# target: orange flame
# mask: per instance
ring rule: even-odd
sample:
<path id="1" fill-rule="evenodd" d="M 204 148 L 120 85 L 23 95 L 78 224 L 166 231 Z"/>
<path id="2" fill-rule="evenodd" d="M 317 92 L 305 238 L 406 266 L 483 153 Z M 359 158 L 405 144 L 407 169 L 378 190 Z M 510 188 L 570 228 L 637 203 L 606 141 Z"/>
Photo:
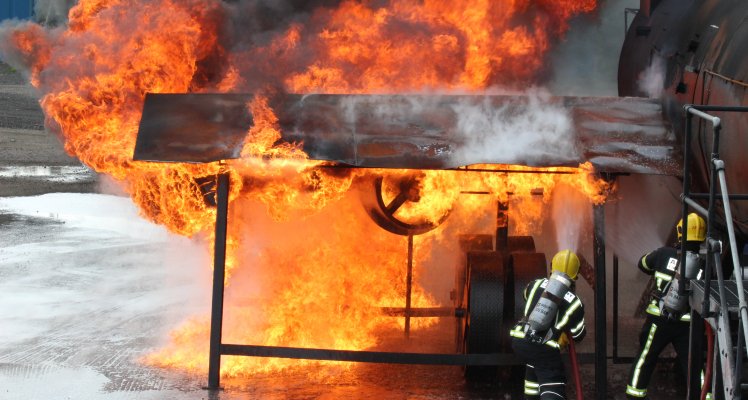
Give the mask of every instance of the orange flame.
<path id="1" fill-rule="evenodd" d="M 234 50 L 223 27 L 232 8 L 218 0 L 80 0 L 70 13 L 68 29 L 54 34 L 34 25 L 19 27 L 12 36 L 13 44 L 31 65 L 32 83 L 46 93 L 41 102 L 50 127 L 64 135 L 66 150 L 94 169 L 122 182 L 145 217 L 181 235 L 203 234 L 212 242 L 215 211 L 206 201 L 216 174 L 228 172 L 231 178 L 231 210 L 226 282 L 229 290 L 223 342 L 361 349 L 376 345 L 381 332 L 401 328 L 402 320 L 382 315 L 381 307 L 403 307 L 405 287 L 405 239 L 388 233 L 371 222 L 352 193 L 365 177 L 383 175 L 395 179 L 413 175 L 413 171 L 352 170 L 329 168 L 307 158 L 298 145 L 280 144 L 277 118 L 261 95 L 247 105 L 254 121 L 238 161 L 197 165 L 132 162 L 132 155 L 145 94 L 250 90 L 274 83 L 291 92 L 361 93 L 418 91 L 423 89 L 477 91 L 493 86 L 522 87 L 537 80 L 552 39 L 566 32 L 569 17 L 595 9 L 597 0 L 424 0 L 392 0 L 375 3 L 346 0 L 333 8 L 321 8 L 275 32 L 264 32 L 250 48 Z M 416 238 L 413 307 L 437 306 L 442 300 L 425 289 L 421 279 L 427 277 L 434 246 L 449 246 L 451 234 L 475 232 L 481 215 L 494 215 L 486 200 L 517 201 L 521 205 L 510 209 L 513 231 L 519 234 L 533 234 L 546 216 L 544 204 L 551 200 L 554 185 L 563 182 L 578 188 L 596 203 L 603 201 L 607 186 L 594 178 L 590 165 L 578 168 L 551 168 L 528 173 L 425 171 L 418 173 L 418 195 L 397 211 L 396 218 L 440 222 L 457 206 L 473 218 L 449 222 Z M 174 332 L 169 347 L 146 358 L 152 364 L 201 371 L 207 370 L 208 320 L 196 317 Z M 288 366 L 289 361 L 258 362 L 254 359 L 225 357 L 221 373 L 232 376 Z M 527 171 L 531 168 L 512 166 L 480 166 L 484 169 Z M 413 329 L 435 323 L 428 319 L 419 319 Z M 398 195 L 391 190 L 383 195 L 389 200 Z M 475 197 L 467 192 L 486 193 Z"/>

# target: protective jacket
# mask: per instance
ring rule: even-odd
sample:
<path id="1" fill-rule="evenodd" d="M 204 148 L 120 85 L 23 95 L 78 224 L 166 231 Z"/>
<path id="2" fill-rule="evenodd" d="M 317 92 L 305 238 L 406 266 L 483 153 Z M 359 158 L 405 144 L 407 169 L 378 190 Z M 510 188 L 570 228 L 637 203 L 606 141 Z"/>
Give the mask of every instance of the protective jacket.
<path id="1" fill-rule="evenodd" d="M 670 320 L 665 316 L 661 315 L 660 303 L 674 277 L 679 264 L 678 251 L 672 247 L 662 247 L 643 256 L 638 263 L 638 268 L 648 275 L 653 275 L 655 286 L 649 303 L 646 310 L 648 315 L 639 337 L 640 348 L 631 369 L 626 393 L 629 398 L 645 398 L 647 394 L 647 388 L 655 368 L 659 355 L 668 344 L 672 344 L 677 353 L 677 364 L 683 374 L 687 373 L 687 362 L 690 316 L 690 308 L 686 308 L 679 320 Z"/>
<path id="2" fill-rule="evenodd" d="M 655 287 L 651 295 L 650 301 L 646 309 L 646 313 L 655 317 L 661 317 L 661 312 L 660 301 L 667 291 L 673 279 L 679 264 L 679 257 L 675 248 L 671 247 L 662 247 L 643 256 L 638 263 L 638 268 L 645 273 L 654 277 Z M 690 321 L 690 308 L 686 308 L 683 314 L 680 318 L 681 321 Z M 702 277 L 700 270 L 698 278 Z"/>
<path id="3" fill-rule="evenodd" d="M 565 390 L 566 378 L 563 364 L 560 353 L 559 339 L 562 333 L 568 330 L 575 341 L 581 340 L 585 334 L 584 310 L 580 299 L 571 291 L 567 292 L 561 300 L 547 340 L 543 343 L 534 343 L 526 338 L 527 326 L 526 320 L 541 297 L 549 282 L 547 278 L 534 280 L 524 289 L 523 294 L 526 300 L 524 311 L 524 317 L 509 331 L 512 338 L 512 347 L 515 353 L 526 365 L 524 387 L 525 399 L 533 399 L 550 400 L 565 399 Z"/>

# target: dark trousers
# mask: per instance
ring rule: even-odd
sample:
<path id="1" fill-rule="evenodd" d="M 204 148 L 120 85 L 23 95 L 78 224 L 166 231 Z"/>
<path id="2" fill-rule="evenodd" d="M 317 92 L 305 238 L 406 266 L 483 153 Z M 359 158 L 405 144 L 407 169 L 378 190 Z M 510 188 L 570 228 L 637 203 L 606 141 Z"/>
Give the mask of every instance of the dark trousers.
<path id="1" fill-rule="evenodd" d="M 525 381 L 525 399 L 554 400 L 565 399 L 565 389 L 566 379 L 564 367 L 559 350 L 551 347 L 545 344 L 538 344 L 532 343 L 524 339 L 512 337 L 512 348 L 514 352 L 521 361 L 526 364 Z"/>
<path id="2" fill-rule="evenodd" d="M 677 355 L 677 363 L 684 377 L 687 373 L 687 363 L 689 340 L 689 322 L 677 321 L 670 321 L 665 318 L 648 315 L 645 323 L 640 334 L 640 347 L 631 369 L 626 394 L 631 398 L 642 398 L 646 396 L 648 386 L 660 354 L 668 344 L 672 343 Z"/>

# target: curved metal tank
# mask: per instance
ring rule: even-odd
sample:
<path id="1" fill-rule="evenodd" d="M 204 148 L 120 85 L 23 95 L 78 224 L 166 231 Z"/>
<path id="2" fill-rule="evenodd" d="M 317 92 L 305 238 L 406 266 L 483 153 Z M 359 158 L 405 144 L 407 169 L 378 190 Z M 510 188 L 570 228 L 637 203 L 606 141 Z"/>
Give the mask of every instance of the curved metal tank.
<path id="1" fill-rule="evenodd" d="M 628 30 L 619 61 L 618 83 L 620 96 L 648 96 L 655 89 L 661 89 L 664 117 L 672 125 L 674 133 L 682 140 L 685 134 L 685 115 L 682 104 L 703 104 L 729 106 L 748 106 L 748 3 L 744 0 L 650 0 L 642 0 L 641 8 Z M 748 193 L 748 113 L 713 112 L 722 119 L 722 132 L 720 136 L 720 158 L 725 161 L 727 183 L 730 193 Z M 708 187 L 708 170 L 712 141 L 712 128 L 694 118 L 694 139 L 691 146 L 694 155 L 692 191 L 706 192 Z M 732 207 L 740 249 L 748 240 L 748 201 L 732 201 Z M 725 221 L 721 212 L 718 220 Z M 649 82 L 649 90 L 645 89 Z"/>

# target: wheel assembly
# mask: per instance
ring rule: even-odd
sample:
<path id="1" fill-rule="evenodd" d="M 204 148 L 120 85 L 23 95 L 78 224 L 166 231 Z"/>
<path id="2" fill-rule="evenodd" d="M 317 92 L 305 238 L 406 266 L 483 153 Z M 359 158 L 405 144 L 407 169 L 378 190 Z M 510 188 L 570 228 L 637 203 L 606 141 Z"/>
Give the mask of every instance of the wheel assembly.
<path id="1" fill-rule="evenodd" d="M 404 176 L 394 175 L 379 176 L 372 178 L 365 179 L 362 186 L 361 195 L 361 200 L 367 212 L 375 223 L 384 229 L 392 233 L 406 236 L 423 234 L 438 227 L 448 216 L 451 211 L 451 207 L 440 210 L 437 216 L 427 217 L 415 215 L 418 203 L 425 199 L 426 194 L 422 193 L 421 181 L 425 175 L 421 172 Z M 428 196 L 440 196 L 436 192 Z"/>
<path id="2" fill-rule="evenodd" d="M 503 255 L 492 251 L 474 251 L 468 253 L 467 258 L 466 284 L 464 292 L 464 302 L 467 306 L 465 310 L 463 334 L 463 350 L 464 354 L 499 353 L 501 349 L 501 335 L 504 328 L 503 319 L 505 275 L 504 267 L 505 263 Z M 464 372 L 467 377 L 487 376 L 496 375 L 497 367 L 473 366 L 466 366 Z"/>
<path id="3" fill-rule="evenodd" d="M 466 290 L 467 284 L 467 263 L 461 263 L 456 267 L 455 274 L 455 285 L 451 295 L 456 312 L 455 325 L 455 348 L 458 353 L 464 353 L 464 347 L 465 311 L 468 307 Z M 462 254 L 462 260 L 467 260 L 467 254 L 472 251 L 491 251 L 493 247 L 494 236 L 486 234 L 474 234 L 472 235 L 461 235 L 459 239 L 459 243 Z"/>

